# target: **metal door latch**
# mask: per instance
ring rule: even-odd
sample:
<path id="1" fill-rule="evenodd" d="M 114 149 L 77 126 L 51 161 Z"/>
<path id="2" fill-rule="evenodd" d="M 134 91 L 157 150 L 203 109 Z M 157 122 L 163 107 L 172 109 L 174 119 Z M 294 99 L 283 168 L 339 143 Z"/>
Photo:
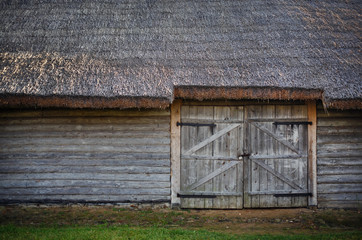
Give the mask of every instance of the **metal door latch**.
<path id="1" fill-rule="evenodd" d="M 248 157 L 252 154 L 246 153 L 244 153 L 240 155 L 239 154 L 238 159 L 241 160 L 245 157 Z"/>

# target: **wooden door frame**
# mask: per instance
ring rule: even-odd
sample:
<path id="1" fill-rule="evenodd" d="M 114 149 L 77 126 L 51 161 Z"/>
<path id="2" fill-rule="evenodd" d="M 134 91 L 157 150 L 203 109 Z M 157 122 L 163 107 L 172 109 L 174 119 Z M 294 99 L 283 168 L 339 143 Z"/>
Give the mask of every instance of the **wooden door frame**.
<path id="1" fill-rule="evenodd" d="M 180 181 L 181 145 L 181 127 L 177 126 L 177 122 L 181 122 L 181 110 L 182 100 L 176 99 L 171 105 L 170 127 L 171 149 L 171 208 L 179 208 L 181 203 L 180 198 L 176 196 L 180 191 Z M 312 122 L 312 125 L 308 125 L 308 188 L 312 195 L 308 199 L 308 206 L 313 207 L 317 206 L 317 154 L 316 150 L 317 146 L 317 124 L 316 105 L 316 101 L 310 101 L 306 102 L 308 114 L 308 121 Z M 251 105 L 254 103 L 247 102 L 247 103 L 241 101 L 239 105 L 247 106 L 247 105 Z M 205 105 L 210 105 L 210 102 L 205 102 Z M 215 105 L 220 105 L 220 103 L 215 102 Z M 227 105 L 224 101 L 222 104 Z M 198 102 L 202 105 L 204 103 Z M 274 104 L 281 104 L 279 102 Z"/>

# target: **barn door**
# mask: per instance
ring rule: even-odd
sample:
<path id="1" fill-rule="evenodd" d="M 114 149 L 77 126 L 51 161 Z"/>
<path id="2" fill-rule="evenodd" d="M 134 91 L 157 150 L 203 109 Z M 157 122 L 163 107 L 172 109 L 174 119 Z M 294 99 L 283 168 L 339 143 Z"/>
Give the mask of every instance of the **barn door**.
<path id="1" fill-rule="evenodd" d="M 243 160 L 240 156 L 243 151 L 243 107 L 207 106 L 182 106 L 181 111 L 181 187 L 179 195 L 181 199 L 181 207 L 186 208 L 242 208 L 243 204 Z"/>
<path id="2" fill-rule="evenodd" d="M 308 187 L 307 162 L 307 124 L 307 107 L 304 105 L 256 105 L 254 106 L 247 106 L 246 134 L 247 150 L 251 155 L 245 161 L 244 171 L 245 177 L 245 191 L 244 206 L 249 208 L 280 207 L 298 207 L 307 206 Z"/>

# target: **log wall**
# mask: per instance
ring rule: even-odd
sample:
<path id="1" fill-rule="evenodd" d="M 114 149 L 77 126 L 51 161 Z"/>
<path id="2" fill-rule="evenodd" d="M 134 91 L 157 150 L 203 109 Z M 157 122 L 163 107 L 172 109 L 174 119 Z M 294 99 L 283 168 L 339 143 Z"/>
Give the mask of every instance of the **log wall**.
<path id="1" fill-rule="evenodd" d="M 49 110 L 45 111 L 32 111 L 0 112 L 0 203 L 35 202 L 56 203 L 79 202 L 106 203 L 166 202 L 170 202 L 170 112 L 165 110 L 161 111 L 102 111 Z"/>
<path id="2" fill-rule="evenodd" d="M 318 120 L 317 135 L 317 165 L 318 207 L 325 208 L 325 207 L 336 208 L 362 208 L 362 111 L 336 111 L 330 110 L 326 114 L 323 109 L 319 109 L 317 116 Z"/>

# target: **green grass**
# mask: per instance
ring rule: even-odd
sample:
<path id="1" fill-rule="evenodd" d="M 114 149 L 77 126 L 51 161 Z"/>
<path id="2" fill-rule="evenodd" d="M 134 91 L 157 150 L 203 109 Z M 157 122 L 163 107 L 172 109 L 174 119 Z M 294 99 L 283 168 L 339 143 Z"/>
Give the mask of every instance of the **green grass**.
<path id="1" fill-rule="evenodd" d="M 35 240 L 51 239 L 72 240 L 70 239 L 79 240 L 87 239 L 101 240 L 124 239 L 143 239 L 147 240 L 158 239 L 170 239 L 174 240 L 181 239 L 216 239 L 230 240 L 235 239 L 292 239 L 290 240 L 299 239 L 361 239 L 362 235 L 361 232 L 354 231 L 350 232 L 326 234 L 304 235 L 236 235 L 199 230 L 170 229 L 153 227 L 143 228 L 124 226 L 108 226 L 104 225 L 94 226 L 78 226 L 56 227 L 32 227 L 26 226 L 22 227 L 11 225 L 2 225 L 0 228 L 0 239 L 11 239 L 16 240 L 20 239 Z"/>

